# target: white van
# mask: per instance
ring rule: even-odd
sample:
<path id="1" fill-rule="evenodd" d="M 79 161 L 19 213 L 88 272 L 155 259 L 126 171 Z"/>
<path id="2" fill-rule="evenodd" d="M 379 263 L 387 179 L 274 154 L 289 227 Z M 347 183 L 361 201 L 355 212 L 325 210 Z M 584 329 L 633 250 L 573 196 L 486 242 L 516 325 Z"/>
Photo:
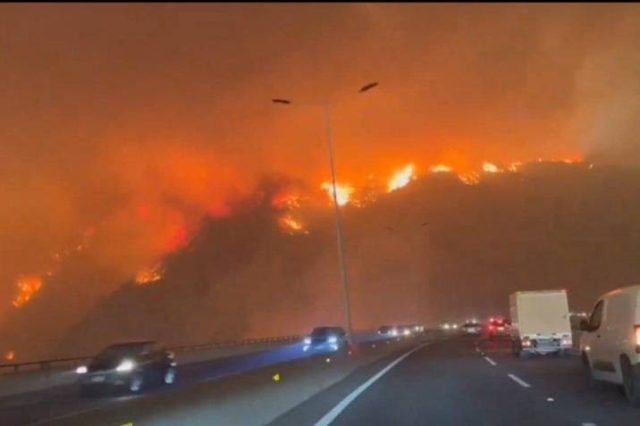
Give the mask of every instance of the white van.
<path id="1" fill-rule="evenodd" d="M 563 354 L 572 347 L 572 338 L 567 294 L 565 290 L 545 290 L 541 291 L 522 291 L 511 294 L 509 299 L 510 303 L 510 313 L 512 324 L 511 330 L 512 346 L 514 355 L 520 357 L 532 354 L 540 354 L 545 355 L 550 353 Z"/>
<path id="2" fill-rule="evenodd" d="M 592 381 L 604 381 L 623 385 L 626 397 L 634 405 L 640 406 L 640 285 L 615 290 L 605 294 L 596 303 L 588 320 L 584 320 L 579 324 L 582 331 L 580 342 L 580 349 L 583 363 Z"/>

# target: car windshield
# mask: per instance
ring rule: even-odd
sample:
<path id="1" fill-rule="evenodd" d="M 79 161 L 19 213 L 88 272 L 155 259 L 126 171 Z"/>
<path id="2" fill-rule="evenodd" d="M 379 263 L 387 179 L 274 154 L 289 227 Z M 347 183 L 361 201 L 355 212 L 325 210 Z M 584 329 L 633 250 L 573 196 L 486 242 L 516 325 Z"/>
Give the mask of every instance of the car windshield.
<path id="1" fill-rule="evenodd" d="M 314 328 L 311 334 L 314 337 L 322 337 L 330 335 L 335 335 L 339 334 L 339 330 L 335 328 L 329 327 L 325 327 L 321 328 Z"/>
<path id="2" fill-rule="evenodd" d="M 136 343 L 118 344 L 110 346 L 101 351 L 95 358 L 101 360 L 106 360 L 119 359 L 132 356 L 136 356 L 149 349 L 150 345 L 147 341 L 143 343 Z"/>

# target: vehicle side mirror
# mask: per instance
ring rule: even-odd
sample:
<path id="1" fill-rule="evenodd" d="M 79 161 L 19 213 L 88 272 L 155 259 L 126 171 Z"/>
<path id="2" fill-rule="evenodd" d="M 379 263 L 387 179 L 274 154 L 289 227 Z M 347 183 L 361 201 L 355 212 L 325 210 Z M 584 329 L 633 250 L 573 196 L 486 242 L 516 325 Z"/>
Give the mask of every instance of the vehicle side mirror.
<path id="1" fill-rule="evenodd" d="M 589 324 L 587 320 L 586 319 L 582 319 L 579 324 L 579 327 L 581 331 L 589 332 L 590 330 Z"/>

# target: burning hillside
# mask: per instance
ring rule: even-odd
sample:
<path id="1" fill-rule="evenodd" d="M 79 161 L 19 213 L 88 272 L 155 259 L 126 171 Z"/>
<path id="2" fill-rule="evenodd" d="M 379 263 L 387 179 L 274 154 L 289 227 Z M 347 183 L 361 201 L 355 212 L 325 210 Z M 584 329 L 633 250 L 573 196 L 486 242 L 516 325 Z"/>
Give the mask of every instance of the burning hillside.
<path id="1" fill-rule="evenodd" d="M 505 292 L 515 283 L 532 288 L 558 282 L 572 290 L 583 286 L 585 268 L 602 273 L 603 268 L 617 268 L 620 279 L 633 279 L 636 268 L 617 255 L 594 265 L 590 257 L 600 244 L 633 246 L 634 240 L 622 237 L 616 244 L 611 238 L 614 222 L 592 229 L 602 212 L 594 201 L 602 197 L 615 204 L 640 184 L 640 175 L 559 161 L 523 163 L 514 174 L 507 165 L 494 164 L 502 173 L 479 169 L 477 183 L 468 187 L 452 167 L 449 172 L 419 174 L 401 189 L 386 193 L 384 185 L 372 203 L 343 205 L 349 265 L 354 291 L 354 311 L 359 327 L 376 326 L 381 317 L 400 321 L 404 315 L 436 321 L 443 309 L 450 312 L 485 299 L 486 312 L 501 309 Z M 242 336 L 301 332 L 316 323 L 341 322 L 340 304 L 335 303 L 339 290 L 331 200 L 319 199 L 316 204 L 303 190 L 278 183 L 257 190 L 253 196 L 233 206 L 234 214 L 216 218 L 208 216 L 182 249 L 168 253 L 160 262 L 143 266 L 99 302 L 88 304 L 84 314 L 61 317 L 56 306 L 59 298 L 78 300 L 77 289 L 61 284 L 92 277 L 65 267 L 23 306 L 32 308 L 16 310 L 0 338 L 10 346 L 0 348 L 0 353 L 12 350 L 19 354 L 49 354 L 56 345 L 58 355 L 70 346 L 92 350 L 111 339 L 147 336 L 178 343 Z M 54 315 L 63 332 L 72 326 L 73 332 L 59 334 L 36 348 L 22 337 L 52 321 Z M 630 230 L 639 227 L 632 209 L 617 220 Z M 465 292 L 445 297 L 447 282 L 456 282 Z M 557 250 L 566 244 L 579 252 L 573 260 Z M 602 192 L 601 181 L 630 183 Z M 587 303 L 593 295 L 581 290 L 574 303 Z M 606 285 L 589 278 L 594 294 Z M 576 205 L 592 206 L 583 212 L 574 210 Z M 587 244 L 585 234 L 596 238 Z M 64 338 L 65 343 L 58 347 L 57 339 Z M 412 300 L 422 301 L 414 307 Z"/>

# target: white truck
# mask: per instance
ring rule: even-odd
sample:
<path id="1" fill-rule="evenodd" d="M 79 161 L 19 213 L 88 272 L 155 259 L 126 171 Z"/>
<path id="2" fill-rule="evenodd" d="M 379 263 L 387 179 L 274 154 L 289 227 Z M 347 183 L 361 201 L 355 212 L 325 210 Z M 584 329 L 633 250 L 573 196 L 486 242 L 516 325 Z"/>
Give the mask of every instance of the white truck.
<path id="1" fill-rule="evenodd" d="M 572 335 L 567 295 L 566 290 L 545 290 L 541 291 L 522 291 L 511 294 L 509 298 L 510 304 L 510 314 L 512 322 L 511 333 L 513 355 L 519 357 L 524 357 L 530 354 L 540 354 L 545 355 L 550 353 L 563 354 L 572 347 Z"/>

